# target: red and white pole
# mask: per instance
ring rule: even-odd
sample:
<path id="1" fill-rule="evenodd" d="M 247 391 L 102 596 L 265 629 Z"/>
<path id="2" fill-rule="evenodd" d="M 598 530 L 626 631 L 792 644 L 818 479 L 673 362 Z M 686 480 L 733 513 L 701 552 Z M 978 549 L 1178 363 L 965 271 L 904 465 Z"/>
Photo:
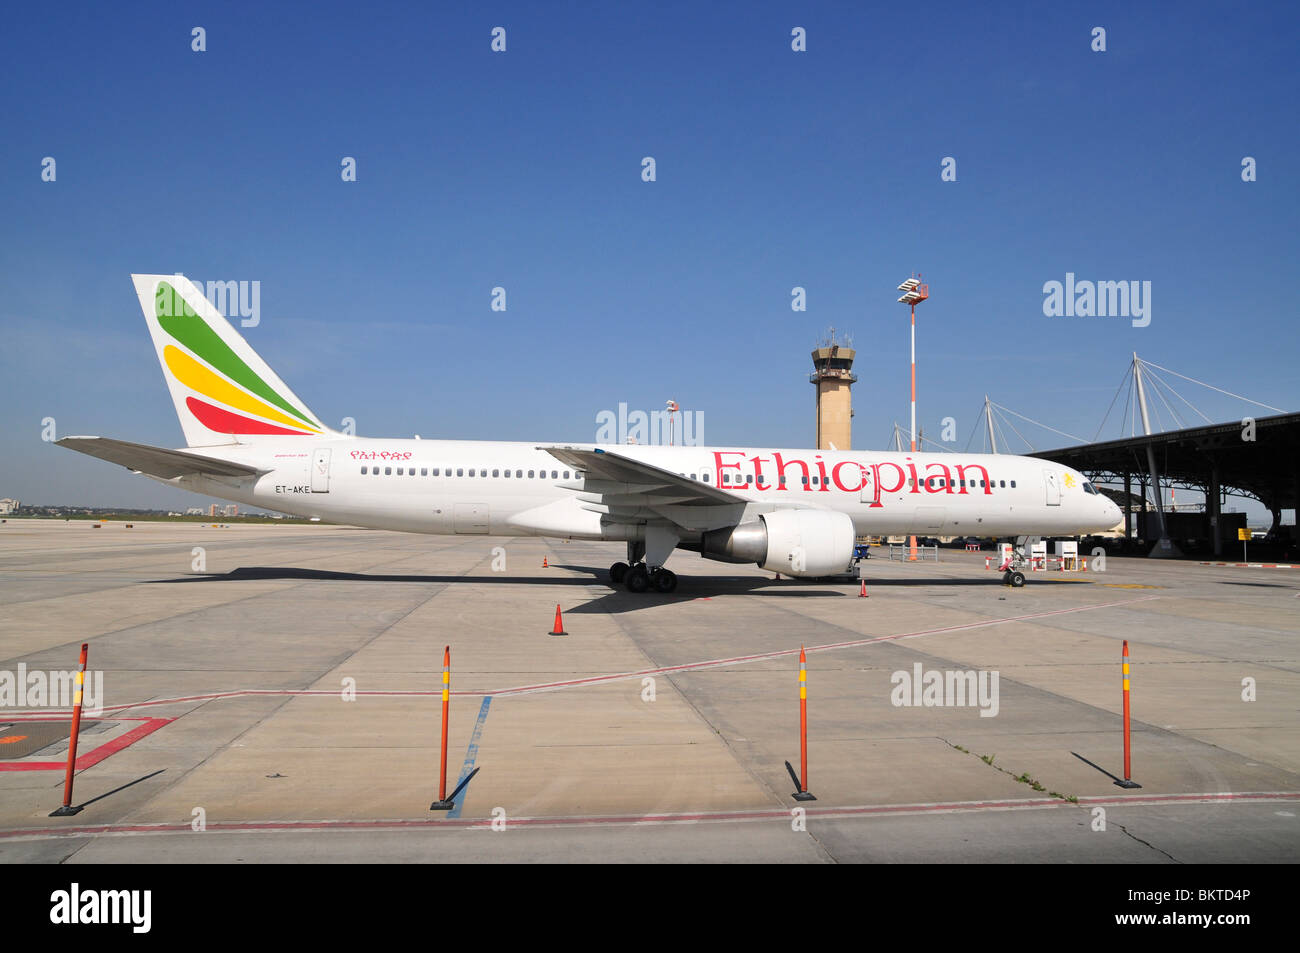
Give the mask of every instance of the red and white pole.
<path id="1" fill-rule="evenodd" d="M 917 451 L 916 436 L 916 363 L 915 340 L 915 306 L 913 303 L 910 307 L 911 317 L 911 410 L 910 447 L 913 454 Z M 909 561 L 917 561 L 917 537 L 913 534 L 909 539 Z"/>
<path id="2" fill-rule="evenodd" d="M 1131 723 L 1130 700 L 1130 670 L 1128 642 L 1124 639 L 1122 650 L 1122 684 L 1123 706 L 1123 747 L 1124 777 L 1123 781 L 1116 781 L 1117 785 L 1126 788 L 1140 788 L 1141 785 L 1131 780 Z"/>
<path id="3" fill-rule="evenodd" d="M 82 810 L 81 806 L 72 806 L 71 801 L 72 797 L 79 729 L 82 711 L 84 685 L 88 654 L 88 644 L 83 643 L 80 650 L 79 663 L 80 669 L 76 674 L 73 712 L 65 780 L 63 805 L 49 816 L 69 816 L 77 814 Z"/>

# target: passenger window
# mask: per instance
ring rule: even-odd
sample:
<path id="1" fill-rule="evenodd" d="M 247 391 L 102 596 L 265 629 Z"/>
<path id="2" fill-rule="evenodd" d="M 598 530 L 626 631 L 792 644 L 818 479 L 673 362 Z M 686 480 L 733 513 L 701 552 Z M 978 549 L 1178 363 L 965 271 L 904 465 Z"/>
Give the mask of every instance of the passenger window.
<path id="1" fill-rule="evenodd" d="M 368 471 L 367 467 L 363 466 L 361 469 L 361 474 L 365 476 L 368 472 Z"/>
<path id="2" fill-rule="evenodd" d="M 1015 488 L 1016 486 L 1016 481 L 1012 479 L 1011 484 L 1011 488 Z"/>
<path id="3" fill-rule="evenodd" d="M 802 484 L 806 486 L 809 484 L 809 477 L 806 475 L 801 477 Z"/>
<path id="4" fill-rule="evenodd" d="M 533 479 L 531 478 L 535 478 L 535 471 L 530 469 L 528 472 L 528 478 Z"/>
<path id="5" fill-rule="evenodd" d="M 413 477 L 417 475 L 416 473 L 416 469 L 413 467 L 408 469 L 408 475 Z"/>
<path id="6" fill-rule="evenodd" d="M 1007 481 L 1003 480 L 999 482 L 1000 488 L 1005 488 L 1006 486 L 1006 482 Z"/>
<path id="7" fill-rule="evenodd" d="M 500 472 L 499 469 L 493 469 L 492 471 L 492 475 L 495 479 L 496 478 L 500 476 Z"/>
<path id="8" fill-rule="evenodd" d="M 779 479 L 779 488 L 786 488 L 786 479 L 783 475 Z"/>
<path id="9" fill-rule="evenodd" d="M 551 479 L 553 480 L 558 479 L 558 471 L 552 469 L 551 474 Z"/>
<path id="10" fill-rule="evenodd" d="M 392 468 L 390 467 L 385 467 L 385 475 L 391 475 L 392 473 Z"/>
<path id="11" fill-rule="evenodd" d="M 421 476 L 428 476 L 428 469 L 426 468 L 421 468 L 420 473 Z"/>
<path id="12" fill-rule="evenodd" d="M 702 474 L 703 482 L 711 482 L 710 477 L 708 473 Z"/>
<path id="13" fill-rule="evenodd" d="M 564 471 L 563 474 L 563 478 L 566 480 L 570 479 L 570 471 Z"/>
<path id="14" fill-rule="evenodd" d="M 432 475 L 435 477 L 440 476 L 440 468 L 432 468 Z"/>
<path id="15" fill-rule="evenodd" d="M 398 469 L 397 467 L 397 475 L 403 475 L 403 468 L 399 467 Z"/>
<path id="16" fill-rule="evenodd" d="M 488 476 L 488 472 L 486 468 L 482 468 L 480 471 L 480 477 L 485 478 Z"/>
<path id="17" fill-rule="evenodd" d="M 515 471 L 515 478 L 523 478 L 523 469 L 519 469 Z"/>

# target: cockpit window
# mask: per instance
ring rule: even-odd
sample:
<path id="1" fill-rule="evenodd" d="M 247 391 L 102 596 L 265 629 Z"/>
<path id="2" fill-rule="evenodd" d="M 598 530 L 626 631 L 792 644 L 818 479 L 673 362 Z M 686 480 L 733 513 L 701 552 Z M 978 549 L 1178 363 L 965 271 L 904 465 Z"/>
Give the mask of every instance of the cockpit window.
<path id="1" fill-rule="evenodd" d="M 1093 486 L 1089 481 L 1083 481 L 1082 486 L 1084 492 L 1093 495 L 1099 495 L 1098 491 Z"/>

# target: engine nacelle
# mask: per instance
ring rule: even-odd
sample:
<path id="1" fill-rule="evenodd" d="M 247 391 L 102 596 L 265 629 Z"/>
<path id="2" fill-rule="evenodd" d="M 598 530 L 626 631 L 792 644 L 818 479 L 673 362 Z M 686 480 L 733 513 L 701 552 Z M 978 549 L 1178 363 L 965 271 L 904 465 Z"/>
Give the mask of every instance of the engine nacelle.
<path id="1" fill-rule="evenodd" d="M 699 548 L 704 557 L 721 561 L 757 564 L 767 570 L 795 577 L 818 577 L 845 572 L 851 565 L 855 540 L 855 531 L 851 520 L 846 514 L 819 510 L 799 509 L 763 514 L 757 519 L 737 526 L 705 533 Z"/>
<path id="2" fill-rule="evenodd" d="M 766 570 L 797 577 L 818 577 L 847 572 L 852 562 L 856 533 L 848 514 L 818 510 L 800 509 L 779 511 L 760 516 L 767 528 L 768 544 L 766 558 L 761 565 Z"/>

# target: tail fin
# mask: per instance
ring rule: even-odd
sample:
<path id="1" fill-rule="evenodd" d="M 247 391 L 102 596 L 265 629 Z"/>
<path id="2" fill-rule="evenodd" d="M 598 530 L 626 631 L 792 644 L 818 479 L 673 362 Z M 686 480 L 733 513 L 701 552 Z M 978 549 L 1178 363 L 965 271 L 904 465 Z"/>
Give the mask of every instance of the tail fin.
<path id="1" fill-rule="evenodd" d="M 254 351 L 190 280 L 180 275 L 132 275 L 133 282 L 188 445 L 198 447 L 244 442 L 244 437 L 332 434 Z"/>

